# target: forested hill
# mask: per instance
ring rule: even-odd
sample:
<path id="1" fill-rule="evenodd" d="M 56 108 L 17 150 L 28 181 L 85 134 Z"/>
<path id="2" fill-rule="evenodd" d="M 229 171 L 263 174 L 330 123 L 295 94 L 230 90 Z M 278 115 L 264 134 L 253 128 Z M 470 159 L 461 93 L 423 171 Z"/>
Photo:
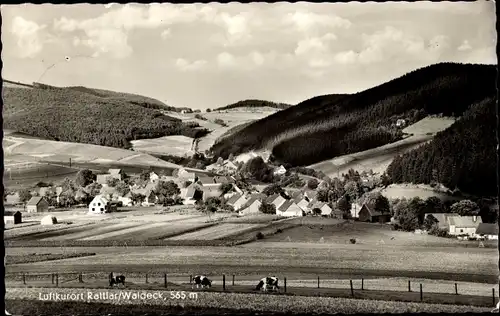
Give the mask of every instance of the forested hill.
<path id="1" fill-rule="evenodd" d="M 269 101 L 259 100 L 249 99 L 251 100 L 245 100 L 241 101 L 222 107 L 215 109 L 217 111 L 233 109 L 238 108 L 245 108 L 268 107 L 280 109 L 286 109 L 292 106 L 292 105 L 284 103 L 277 103 Z"/>
<path id="2" fill-rule="evenodd" d="M 497 192 L 497 167 L 496 146 L 497 142 L 496 135 L 497 124 L 496 119 L 496 97 L 490 97 L 482 101 L 472 105 L 470 109 L 465 112 L 462 117 L 446 130 L 437 134 L 431 142 L 394 159 L 387 171 L 391 180 L 396 183 L 406 182 L 431 184 L 432 183 L 441 183 L 452 189 L 458 188 L 460 191 L 480 196 L 495 196 Z"/>
<path id="3" fill-rule="evenodd" d="M 62 88 L 39 84 L 34 84 L 32 89 L 3 86 L 3 110 L 4 128 L 47 139 L 100 145 L 127 148 L 130 140 L 145 138 L 152 138 L 170 135 L 183 135 L 191 137 L 198 137 L 207 133 L 206 130 L 197 128 L 193 123 L 187 124 L 178 119 L 163 115 L 160 111 L 162 103 L 156 100 L 136 95 L 78 87 Z"/>
<path id="4" fill-rule="evenodd" d="M 258 121 L 216 143 L 211 149 L 216 155 L 227 157 L 230 153 L 237 154 L 254 149 L 267 148 L 272 150 L 272 159 L 282 163 L 288 163 L 295 166 L 308 165 L 338 156 L 370 149 L 401 139 L 402 133 L 395 125 L 396 120 L 402 118 L 411 124 L 430 114 L 442 114 L 446 116 L 460 116 L 474 103 L 496 94 L 496 67 L 492 65 L 480 65 L 449 63 L 441 63 L 419 69 L 380 85 L 352 95 L 343 95 L 323 96 L 311 99 Z"/>

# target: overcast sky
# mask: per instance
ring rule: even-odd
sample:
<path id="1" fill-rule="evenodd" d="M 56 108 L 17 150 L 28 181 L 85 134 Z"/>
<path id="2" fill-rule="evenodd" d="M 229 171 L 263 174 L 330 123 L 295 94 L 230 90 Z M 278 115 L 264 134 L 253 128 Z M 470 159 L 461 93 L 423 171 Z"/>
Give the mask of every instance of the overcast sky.
<path id="1" fill-rule="evenodd" d="M 310 97 L 323 94 L 356 92 L 379 84 L 422 66 L 445 61 L 496 64 L 495 6 L 493 2 L 480 1 L 466 3 L 441 2 L 395 3 L 332 3 L 328 4 L 286 3 L 154 5 L 29 5 L 2 6 L 3 78 L 29 83 L 36 81 L 62 86 L 78 85 L 148 95 L 172 105 L 204 109 L 223 106 L 243 99 L 254 98 L 295 104 Z"/>

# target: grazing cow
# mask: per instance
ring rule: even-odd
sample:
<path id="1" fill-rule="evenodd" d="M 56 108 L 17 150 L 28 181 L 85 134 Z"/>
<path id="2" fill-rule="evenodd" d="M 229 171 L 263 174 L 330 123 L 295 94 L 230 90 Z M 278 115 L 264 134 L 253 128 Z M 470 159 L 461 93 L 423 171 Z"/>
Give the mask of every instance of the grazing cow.
<path id="1" fill-rule="evenodd" d="M 496 306 L 491 312 L 494 313 L 498 313 L 500 310 L 500 301 L 499 301 Z"/>
<path id="2" fill-rule="evenodd" d="M 210 288 L 211 286 L 212 281 L 207 278 L 206 276 L 202 275 L 196 275 L 193 280 L 196 285 L 197 288 L 201 287 L 202 288 L 206 287 Z M 193 285 L 192 286 L 193 288 Z"/>
<path id="3" fill-rule="evenodd" d="M 279 289 L 278 282 L 278 278 L 273 276 L 274 277 L 268 277 L 262 278 L 256 287 L 256 290 L 262 290 L 266 292 L 267 292 L 270 287 L 273 290 Z"/>
<path id="4" fill-rule="evenodd" d="M 125 285 L 125 276 L 120 274 L 115 277 L 114 274 L 115 273 L 110 273 L 109 278 L 109 286 L 111 287 L 115 285 L 117 286 L 121 283 L 124 287 Z"/>

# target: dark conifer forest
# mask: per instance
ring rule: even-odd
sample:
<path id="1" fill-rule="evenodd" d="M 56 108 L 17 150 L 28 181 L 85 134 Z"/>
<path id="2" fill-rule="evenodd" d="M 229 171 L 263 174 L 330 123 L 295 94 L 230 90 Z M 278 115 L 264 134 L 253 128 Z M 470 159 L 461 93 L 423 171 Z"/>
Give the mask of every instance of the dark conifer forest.
<path id="1" fill-rule="evenodd" d="M 250 108 L 265 107 L 270 107 L 280 109 L 285 109 L 291 107 L 292 105 L 284 103 L 277 103 L 269 101 L 249 99 L 249 100 L 238 101 L 238 102 L 222 107 L 213 110 L 215 111 L 219 111 L 246 107 Z"/>
<path id="2" fill-rule="evenodd" d="M 130 140 L 146 138 L 153 138 L 170 135 L 182 135 L 192 137 L 201 137 L 209 132 L 205 129 L 201 129 L 193 123 L 184 123 L 180 120 L 163 114 L 159 111 L 169 109 L 169 107 L 157 100 L 136 95 L 79 87 L 62 88 L 36 84 L 32 89 L 26 88 L 3 87 L 3 110 L 4 128 L 51 140 L 85 143 L 122 148 L 128 148 Z"/>

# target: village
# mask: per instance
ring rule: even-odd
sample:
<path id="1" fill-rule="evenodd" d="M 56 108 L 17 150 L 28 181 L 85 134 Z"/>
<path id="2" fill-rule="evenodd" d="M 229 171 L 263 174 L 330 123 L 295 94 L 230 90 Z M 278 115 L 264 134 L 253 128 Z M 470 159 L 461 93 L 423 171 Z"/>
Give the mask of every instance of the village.
<path id="1" fill-rule="evenodd" d="M 405 211 L 394 211 L 401 207 L 401 199 L 389 200 L 380 193 L 383 179 L 372 172 L 360 174 L 353 170 L 343 176 L 343 182 L 336 178 L 332 179 L 325 176 L 321 179 L 298 172 L 287 170 L 283 165 L 275 166 L 263 162 L 261 158 L 254 157 L 245 163 L 237 162 L 233 159 L 219 160 L 205 168 L 212 174 L 200 174 L 183 167 L 168 175 L 145 170 L 140 175 L 128 175 L 121 169 L 109 169 L 107 173 L 95 175 L 88 169 L 81 170 L 74 179 L 67 178 L 58 186 L 39 183 L 33 188 L 20 190 L 4 196 L 4 201 L 7 206 L 3 223 L 10 226 L 23 223 L 23 218 L 34 213 L 48 214 L 40 220 L 40 225 L 52 225 L 57 223 L 57 213 L 71 209 L 85 209 L 86 213 L 97 216 L 116 212 L 122 208 L 150 208 L 183 205 L 207 213 L 229 213 L 240 217 L 267 214 L 285 218 L 313 216 L 389 225 L 394 229 L 401 229 L 419 234 L 431 234 L 441 237 L 451 237 L 463 240 L 470 239 L 475 240 L 498 239 L 498 229 L 496 224 L 483 222 L 474 203 L 467 200 L 450 204 L 447 211 L 444 203 L 437 198 L 407 203 L 409 208 L 419 202 L 421 206 L 413 220 L 402 216 Z M 273 182 L 263 183 L 256 180 L 250 169 L 255 160 L 271 173 Z M 452 211 L 457 209 L 461 214 Z"/>

